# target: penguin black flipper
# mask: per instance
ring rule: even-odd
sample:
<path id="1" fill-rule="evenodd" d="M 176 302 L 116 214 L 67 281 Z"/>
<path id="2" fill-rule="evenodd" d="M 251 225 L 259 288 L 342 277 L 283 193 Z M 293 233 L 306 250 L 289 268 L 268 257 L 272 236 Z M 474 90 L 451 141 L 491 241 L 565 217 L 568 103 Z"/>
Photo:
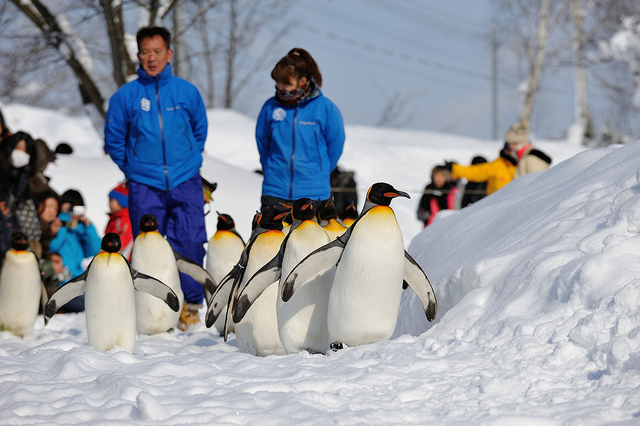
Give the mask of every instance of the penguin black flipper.
<path id="1" fill-rule="evenodd" d="M 140 291 L 150 294 L 164 301 L 174 312 L 178 312 L 181 307 L 180 307 L 178 298 L 174 291 L 168 286 L 156 278 L 135 270 L 127 260 L 123 256 L 123 259 L 127 262 L 132 278 L 134 289 Z"/>
<path id="2" fill-rule="evenodd" d="M 46 288 L 43 282 L 41 280 L 41 293 L 40 308 L 41 312 L 45 312 L 47 301 L 48 303 L 48 293 Z"/>
<path id="3" fill-rule="evenodd" d="M 224 325 L 223 338 L 226 343 L 228 335 L 232 320 L 233 305 L 234 307 L 239 291 L 240 284 L 244 276 L 245 269 L 242 268 L 241 272 L 235 277 L 229 294 L 227 305 L 227 309 L 225 313 L 225 320 Z"/>
<path id="4" fill-rule="evenodd" d="M 76 297 L 84 294 L 85 292 L 86 280 L 89 268 L 91 265 L 80 275 L 68 281 L 58 288 L 52 295 L 45 307 L 44 314 L 45 326 L 51 318 L 58 310 L 61 307 Z"/>
<path id="5" fill-rule="evenodd" d="M 270 285 L 276 281 L 280 280 L 282 259 L 280 251 L 276 256 L 253 275 L 239 293 L 232 310 L 233 321 L 237 323 L 241 321 L 250 307 Z"/>
<path id="6" fill-rule="evenodd" d="M 414 259 L 405 251 L 404 272 L 403 279 L 405 283 L 407 283 L 418 296 L 423 306 L 427 320 L 432 322 L 435 318 L 437 313 L 437 303 L 433 289 L 426 274 Z"/>
<path id="7" fill-rule="evenodd" d="M 214 324 L 228 300 L 235 278 L 240 273 L 240 268 L 237 264 L 220 282 L 216 290 L 208 301 L 207 311 L 205 316 L 206 320 L 206 327 L 209 328 Z"/>
<path id="8" fill-rule="evenodd" d="M 283 285 L 281 297 L 284 302 L 287 302 L 298 288 L 316 274 L 323 272 L 338 264 L 341 258 L 344 249 L 353 228 L 353 224 L 344 234 L 333 241 L 313 251 L 295 266 L 286 279 Z"/>
<path id="9" fill-rule="evenodd" d="M 202 285 L 205 292 L 205 297 L 207 301 L 215 293 L 217 286 L 213 277 L 209 273 L 209 272 L 200 265 L 192 260 L 180 254 L 174 250 L 174 254 L 179 272 L 185 273 Z"/>

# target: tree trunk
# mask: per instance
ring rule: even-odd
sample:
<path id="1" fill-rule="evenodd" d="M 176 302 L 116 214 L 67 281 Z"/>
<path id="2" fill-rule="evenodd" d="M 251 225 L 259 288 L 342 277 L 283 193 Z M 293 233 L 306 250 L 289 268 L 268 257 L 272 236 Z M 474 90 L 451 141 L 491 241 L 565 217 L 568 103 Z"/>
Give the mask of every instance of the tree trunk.
<path id="1" fill-rule="evenodd" d="M 226 54 L 227 64 L 227 75 L 225 87 L 225 97 L 224 108 L 231 108 L 234 100 L 233 97 L 232 84 L 234 80 L 234 63 L 236 55 L 236 51 L 238 38 L 237 35 L 238 25 L 237 20 L 238 20 L 236 8 L 237 2 L 236 0 L 230 0 L 229 5 L 230 9 L 229 16 L 230 25 L 229 28 L 229 37 L 228 46 Z"/>
<path id="2" fill-rule="evenodd" d="M 574 78 L 575 92 L 575 99 L 574 136 L 578 138 L 579 143 L 584 144 L 593 138 L 593 134 L 592 121 L 588 103 L 588 93 L 587 78 L 585 66 L 585 46 L 586 42 L 584 28 L 584 18 L 587 12 L 582 6 L 580 0 L 572 0 L 572 18 L 574 37 L 574 66 L 575 74 Z"/>
<path id="3" fill-rule="evenodd" d="M 548 25 L 550 5 L 550 0 L 542 0 L 540 6 L 538 13 L 538 19 L 536 45 L 533 59 L 530 66 L 529 81 L 525 94 L 523 105 L 519 119 L 530 122 L 535 100 L 535 96 L 538 90 L 543 65 L 545 60 L 546 52 L 546 45 L 548 37 Z"/>
<path id="4" fill-rule="evenodd" d="M 106 117 L 106 112 L 104 108 L 104 100 L 88 69 L 86 68 L 81 59 L 76 54 L 74 40 L 71 39 L 71 35 L 63 31 L 56 18 L 40 0 L 33 0 L 30 2 L 24 2 L 20 0 L 11 0 L 39 29 L 46 38 L 47 43 L 58 50 L 78 79 L 83 97 L 89 102 L 94 105 L 102 117 Z"/>
<path id="5" fill-rule="evenodd" d="M 125 44 L 125 36 L 122 15 L 122 5 L 119 3 L 113 8 L 114 2 L 110 0 L 100 0 L 100 4 L 102 8 L 110 43 L 114 80 L 119 87 L 123 85 L 127 82 L 127 76 L 136 74 L 136 65 L 131 58 Z"/>

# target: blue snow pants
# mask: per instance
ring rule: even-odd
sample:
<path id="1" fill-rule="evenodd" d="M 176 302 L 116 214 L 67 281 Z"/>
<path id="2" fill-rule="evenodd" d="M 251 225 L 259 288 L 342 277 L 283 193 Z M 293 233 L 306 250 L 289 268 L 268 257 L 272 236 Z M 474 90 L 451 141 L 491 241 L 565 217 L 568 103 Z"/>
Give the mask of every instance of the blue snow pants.
<path id="1" fill-rule="evenodd" d="M 204 245 L 207 241 L 204 214 L 204 202 L 201 178 L 199 174 L 169 191 L 159 190 L 137 182 L 129 181 L 129 212 L 134 239 L 139 233 L 140 220 L 144 214 L 154 214 L 158 220 L 158 231 L 165 236 L 175 251 L 201 265 L 203 264 L 205 252 Z M 194 304 L 201 304 L 204 297 L 202 285 L 186 274 L 180 273 L 181 286 L 184 293 L 185 303 Z"/>

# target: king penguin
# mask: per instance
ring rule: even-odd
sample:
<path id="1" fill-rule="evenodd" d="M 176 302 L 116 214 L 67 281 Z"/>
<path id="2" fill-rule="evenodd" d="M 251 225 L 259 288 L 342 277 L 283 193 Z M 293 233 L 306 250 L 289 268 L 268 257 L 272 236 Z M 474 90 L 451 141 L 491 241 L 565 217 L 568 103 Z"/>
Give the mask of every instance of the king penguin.
<path id="1" fill-rule="evenodd" d="M 172 289 L 155 278 L 134 270 L 126 259 L 119 252 L 122 243 L 118 234 L 108 233 L 103 238 L 101 244 L 102 251 L 94 257 L 85 271 L 60 287 L 51 297 L 45 308 L 45 325 L 59 308 L 78 295 L 85 294 L 85 312 L 88 341 L 90 346 L 105 352 L 119 346 L 133 354 L 136 337 L 136 314 L 134 290 L 147 292 L 164 301 L 174 312 L 178 312 L 180 306 L 178 297 Z"/>
<path id="2" fill-rule="evenodd" d="M 355 222 L 359 216 L 355 202 L 351 202 L 346 205 L 340 213 L 340 217 L 343 225 L 348 228 Z"/>
<path id="3" fill-rule="evenodd" d="M 256 238 L 260 232 L 264 232 L 268 229 L 258 228 L 258 219 L 261 218 L 266 223 L 265 214 L 256 212 L 252 220 L 252 233 L 241 254 L 237 262 L 232 269 L 219 283 L 216 291 L 207 302 L 207 311 L 205 317 L 205 323 L 208 328 L 221 321 L 223 325 L 220 333 L 226 342 L 228 333 L 235 331 L 233 321 L 227 322 L 228 301 L 233 298 L 232 290 L 235 290 L 243 279 L 249 252 Z M 266 214 L 274 213 L 273 209 L 266 212 Z"/>
<path id="4" fill-rule="evenodd" d="M 223 279 L 233 268 L 239 260 L 245 246 L 245 242 L 235 228 L 235 223 L 232 217 L 227 214 L 217 212 L 218 216 L 217 225 L 217 230 L 208 242 L 206 269 L 211 275 L 216 283 L 221 283 Z M 214 325 L 220 334 L 222 335 L 224 331 L 224 317 L 220 315 Z"/>
<path id="5" fill-rule="evenodd" d="M 315 219 L 314 203 L 309 198 L 302 198 L 295 201 L 291 210 L 292 226 L 276 256 L 250 279 L 240 295 L 234 313 L 234 321 L 238 321 L 245 315 L 252 315 L 254 301 L 265 297 L 263 291 L 268 290 L 274 281 L 278 283 L 278 294 L 281 294 L 282 285 L 289 272 L 308 254 L 331 241 L 330 237 Z M 276 303 L 279 337 L 287 354 L 297 353 L 304 349 L 312 353 L 326 353 L 329 345 L 326 323 L 327 299 L 333 276 L 334 270 L 330 269 L 313 277 L 298 290 L 293 298 L 285 304 L 279 296 Z"/>
<path id="6" fill-rule="evenodd" d="M 319 203 L 316 213 L 318 222 L 329 236 L 332 241 L 345 232 L 347 227 L 343 224 L 339 218 L 338 212 L 332 198 L 330 198 Z"/>
<path id="7" fill-rule="evenodd" d="M 225 316 L 225 329 L 223 333 L 225 341 L 230 328 L 234 327 L 237 343 L 240 351 L 260 356 L 275 354 L 284 354 L 284 349 L 280 342 L 277 326 L 276 305 L 277 283 L 268 290 L 258 302 L 259 306 L 252 316 L 248 316 L 238 323 L 234 323 L 231 312 L 233 307 L 242 288 L 253 274 L 264 265 L 277 253 L 284 238 L 282 231 L 282 219 L 286 214 L 273 209 L 268 209 L 257 215 L 254 222 L 255 227 L 238 263 L 231 272 L 220 285 L 208 308 L 206 325 L 210 327 L 216 321 L 218 316 Z M 222 309 L 224 295 L 228 295 L 226 309 Z M 227 290 L 223 289 L 222 285 L 229 286 Z"/>
<path id="8" fill-rule="evenodd" d="M 177 296 L 179 305 L 182 306 L 184 299 L 184 294 L 181 287 L 179 273 L 174 252 L 170 244 L 158 231 L 158 222 L 156 216 L 150 214 L 142 215 L 139 226 L 140 232 L 135 240 L 131 254 L 131 267 L 140 272 L 152 276 L 170 287 Z M 136 326 L 138 333 L 151 335 L 167 331 L 176 327 L 180 316 L 180 312 L 174 312 L 167 304 L 150 294 L 142 292 L 135 292 L 136 318 Z"/>
<path id="9" fill-rule="evenodd" d="M 259 356 L 265 356 L 274 354 L 281 355 L 285 353 L 279 337 L 276 304 L 278 289 L 278 281 L 272 283 L 256 301 L 254 311 L 244 317 L 242 321 L 235 322 L 235 332 L 239 351 Z M 245 273 L 241 282 L 234 293 L 234 297 L 228 308 L 227 321 L 231 320 L 231 313 L 239 293 L 246 284 L 250 277 L 274 257 L 286 236 L 280 228 L 281 222 L 274 221 L 270 224 L 265 224 L 263 220 L 258 218 L 258 228 L 270 227 L 274 224 L 276 229 L 269 229 L 265 232 L 261 232 L 255 239 L 248 256 Z"/>
<path id="10" fill-rule="evenodd" d="M 437 304 L 432 287 L 425 273 L 404 249 L 402 234 L 394 213 L 390 206 L 392 199 L 399 196 L 409 198 L 408 194 L 397 190 L 387 183 L 376 183 L 370 187 L 362 213 L 354 224 L 340 237 L 310 254 L 286 278 L 282 291 L 283 301 L 290 300 L 301 285 L 312 276 L 337 264 L 335 276 L 329 295 L 327 314 L 327 324 L 331 350 L 341 349 L 343 345 L 354 346 L 370 343 L 390 338 L 395 328 L 399 311 L 403 283 L 407 283 L 419 297 L 428 320 L 432 322 L 437 312 Z"/>
<path id="11" fill-rule="evenodd" d="M 15 335 L 23 337 L 31 334 L 33 330 L 42 298 L 43 290 L 38 260 L 34 252 L 28 251 L 29 241 L 24 233 L 14 233 L 11 239 L 11 249 L 6 252 L 3 265 L 0 274 L 0 330 L 6 330 Z"/>

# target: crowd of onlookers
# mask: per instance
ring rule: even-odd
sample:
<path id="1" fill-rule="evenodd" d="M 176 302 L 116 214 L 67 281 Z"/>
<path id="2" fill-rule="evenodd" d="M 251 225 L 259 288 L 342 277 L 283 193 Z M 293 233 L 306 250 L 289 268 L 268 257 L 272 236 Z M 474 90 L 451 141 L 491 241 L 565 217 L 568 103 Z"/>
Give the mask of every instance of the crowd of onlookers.
<path id="1" fill-rule="evenodd" d="M 431 181 L 424 189 L 417 212 L 417 218 L 423 222 L 425 226 L 431 224 L 439 211 L 447 209 L 451 210 L 464 207 L 471 204 L 503 187 L 513 180 L 526 174 L 546 170 L 551 166 L 551 158 L 532 144 L 529 137 L 528 123 L 523 121 L 512 126 L 505 134 L 505 142 L 496 159 L 491 162 L 480 156 L 474 157 L 470 166 L 464 166 L 448 161 L 441 165 L 435 166 L 431 172 Z M 467 182 L 464 187 L 458 185 L 464 178 Z M 462 197 L 459 196 L 462 191 Z"/>
<path id="2" fill-rule="evenodd" d="M 16 232 L 21 232 L 28 237 L 31 249 L 39 258 L 44 284 L 50 296 L 63 283 L 83 272 L 91 258 L 100 251 L 101 239 L 95 227 L 87 215 L 83 196 L 77 189 L 70 188 L 60 194 L 50 186 L 50 179 L 45 173 L 47 166 L 56 160 L 57 156 L 73 154 L 72 148 L 66 143 L 59 144 L 53 152 L 43 139 L 33 139 L 31 135 L 22 131 L 10 132 L 0 111 L 0 269 L 7 250 L 11 249 L 11 237 Z M 105 232 L 115 232 L 121 235 L 123 255 L 129 257 L 133 241 L 128 212 L 128 196 L 126 184 L 119 184 L 109 193 L 110 219 Z M 66 312 L 75 312 L 84 310 L 84 297 L 78 297 L 64 306 Z"/>

